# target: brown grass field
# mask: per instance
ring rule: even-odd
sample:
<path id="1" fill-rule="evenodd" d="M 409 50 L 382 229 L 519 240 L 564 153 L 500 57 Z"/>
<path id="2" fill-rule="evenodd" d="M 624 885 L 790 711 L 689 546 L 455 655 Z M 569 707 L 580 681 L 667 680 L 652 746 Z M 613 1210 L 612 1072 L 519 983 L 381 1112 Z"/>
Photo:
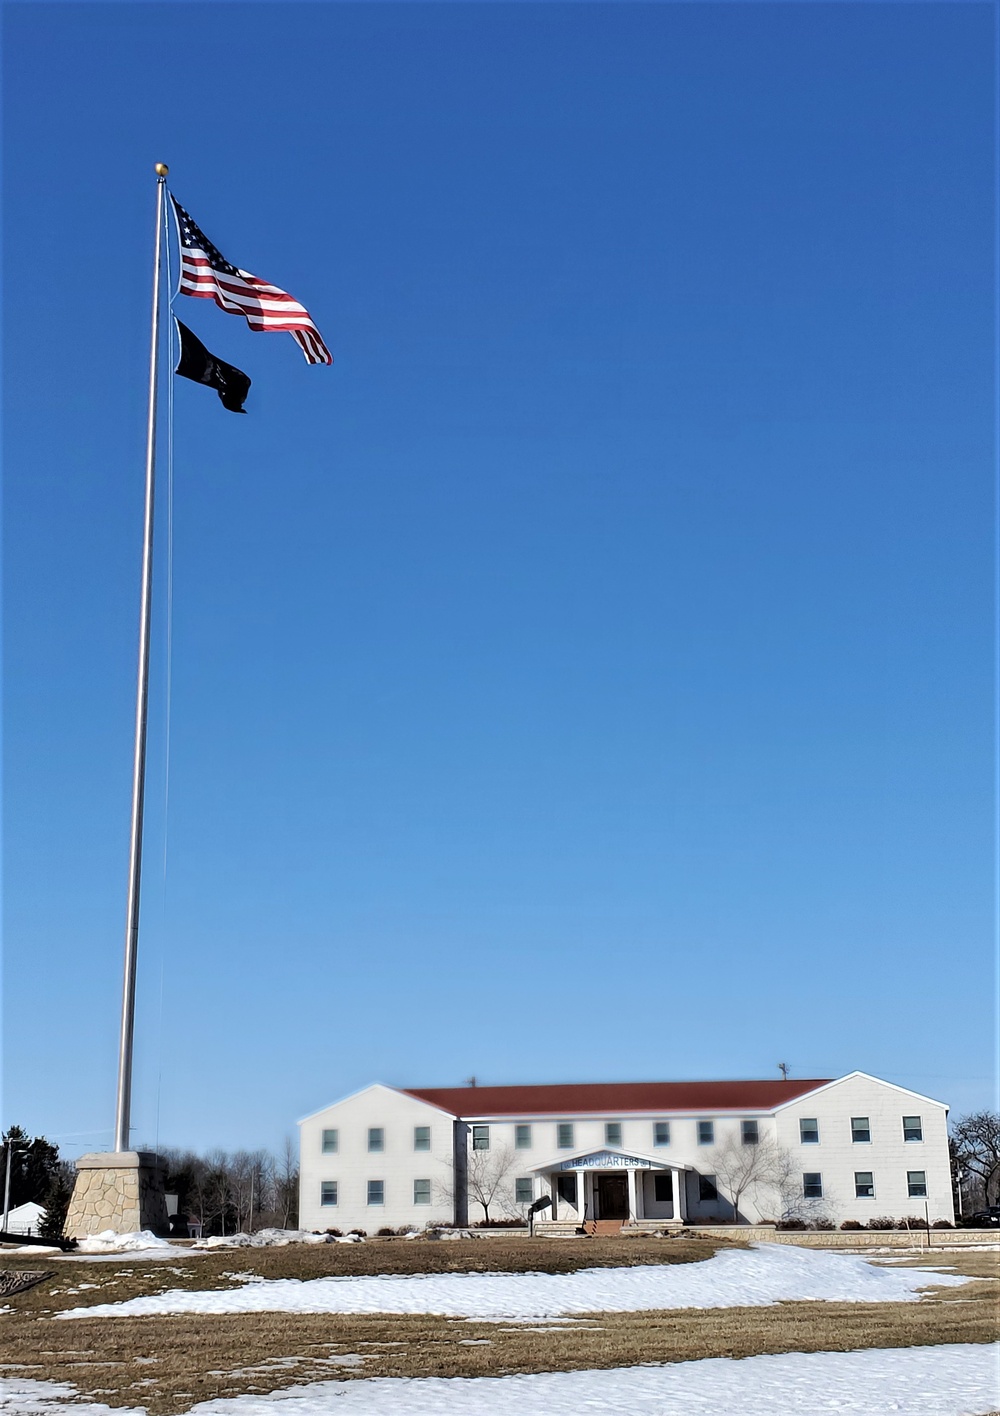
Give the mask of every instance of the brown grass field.
<path id="1" fill-rule="evenodd" d="M 178 1288 L 226 1288 L 238 1272 L 302 1280 L 332 1274 L 497 1271 L 566 1272 L 585 1267 L 697 1261 L 708 1257 L 721 1245 L 706 1239 L 608 1239 L 599 1240 L 501 1240 L 434 1243 L 395 1241 L 264 1250 L 231 1250 L 167 1261 L 68 1260 L 0 1254 L 0 1268 L 43 1269 L 51 1275 L 42 1284 L 6 1300 L 13 1311 L 2 1316 L 2 1374 L 66 1382 L 111 1406 L 141 1406 L 155 1416 L 179 1416 L 199 1401 L 251 1392 L 267 1392 L 309 1381 L 382 1376 L 489 1376 L 774 1353 L 993 1341 L 998 1336 L 997 1252 L 936 1252 L 927 1259 L 973 1279 L 966 1287 L 934 1290 L 919 1304 L 784 1303 L 768 1307 L 596 1314 L 569 1324 L 509 1325 L 432 1317 L 274 1314 L 51 1320 L 55 1311 Z"/>

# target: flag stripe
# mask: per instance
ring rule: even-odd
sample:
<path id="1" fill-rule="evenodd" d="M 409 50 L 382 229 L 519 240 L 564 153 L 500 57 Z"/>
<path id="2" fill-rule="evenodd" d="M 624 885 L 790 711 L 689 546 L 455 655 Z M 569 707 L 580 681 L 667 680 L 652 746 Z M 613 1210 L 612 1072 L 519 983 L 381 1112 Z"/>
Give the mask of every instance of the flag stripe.
<path id="1" fill-rule="evenodd" d="M 242 272 L 238 277 L 223 276 L 216 272 L 207 261 L 200 258 L 192 258 L 185 251 L 182 265 L 183 273 L 190 278 L 206 279 L 219 284 L 225 289 L 237 292 L 245 290 L 273 300 L 286 302 L 304 308 L 288 293 L 259 280 L 252 276 L 242 277 Z"/>
<path id="2" fill-rule="evenodd" d="M 333 359 L 308 311 L 287 292 L 231 265 L 208 240 L 187 213 L 171 195 L 177 226 L 181 257 L 180 293 L 197 298 L 211 298 L 225 312 L 244 316 L 254 332 L 286 331 L 292 334 L 309 363 L 333 364 Z"/>
<path id="3" fill-rule="evenodd" d="M 217 293 L 230 304 L 276 318 L 286 318 L 300 315 L 312 324 L 307 311 L 295 302 L 288 304 L 258 297 L 254 295 L 244 295 L 225 287 L 220 287 L 217 282 L 199 281 L 195 282 L 182 277 L 182 293 L 214 298 Z"/>

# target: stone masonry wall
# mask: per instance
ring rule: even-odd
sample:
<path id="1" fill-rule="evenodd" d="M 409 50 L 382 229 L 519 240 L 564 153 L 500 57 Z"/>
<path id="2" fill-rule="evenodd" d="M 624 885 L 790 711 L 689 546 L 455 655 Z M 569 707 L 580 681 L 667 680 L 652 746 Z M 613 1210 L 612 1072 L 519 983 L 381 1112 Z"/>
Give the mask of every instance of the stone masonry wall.
<path id="1" fill-rule="evenodd" d="M 151 1228 L 154 1232 L 166 1232 L 167 1222 L 162 1170 L 153 1155 L 136 1152 L 84 1155 L 77 1163 L 77 1174 L 64 1231 L 68 1237 L 78 1238 L 112 1229 L 120 1233 L 129 1233 Z"/>

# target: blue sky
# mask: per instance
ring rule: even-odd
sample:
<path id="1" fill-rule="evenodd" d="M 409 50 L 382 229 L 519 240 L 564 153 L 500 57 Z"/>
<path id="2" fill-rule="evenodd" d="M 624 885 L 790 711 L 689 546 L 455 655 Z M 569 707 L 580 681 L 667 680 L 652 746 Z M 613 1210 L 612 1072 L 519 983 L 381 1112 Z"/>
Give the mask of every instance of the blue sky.
<path id="1" fill-rule="evenodd" d="M 111 1141 L 124 912 L 155 160 L 170 163 L 172 190 L 230 260 L 288 288 L 311 309 L 337 365 L 308 368 L 289 336 L 255 334 L 205 301 L 177 300 L 177 312 L 215 352 L 253 377 L 246 419 L 226 414 L 211 391 L 176 381 L 169 788 L 166 792 L 167 461 L 161 453 L 134 1139 L 196 1146 L 278 1144 L 298 1116 L 373 1079 L 406 1085 L 773 1075 L 832 1076 L 859 1067 L 971 1110 L 993 1098 L 993 8 L 985 4 L 255 4 L 15 4 L 5 7 L 5 885 L 3 1118 L 55 1136 L 70 1155 Z"/>

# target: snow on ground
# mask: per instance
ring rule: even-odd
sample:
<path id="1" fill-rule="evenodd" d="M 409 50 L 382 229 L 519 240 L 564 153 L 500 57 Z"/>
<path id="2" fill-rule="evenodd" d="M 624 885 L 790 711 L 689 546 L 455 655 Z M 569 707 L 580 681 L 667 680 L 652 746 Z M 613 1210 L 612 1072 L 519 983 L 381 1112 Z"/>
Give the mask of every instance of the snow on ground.
<path id="1" fill-rule="evenodd" d="M 488 1378 L 386 1378 L 318 1383 L 261 1395 L 219 1399 L 195 1405 L 188 1416 L 505 1416 L 513 1409 L 523 1416 L 628 1416 L 795 1416 L 961 1416 L 984 1416 L 1000 1404 L 999 1347 L 969 1344 L 905 1349 L 759 1356 L 742 1359 L 709 1359 L 668 1365 Z M 0 1411 L 19 1416 L 72 1416 L 68 1403 L 76 1393 L 69 1385 L 0 1378 Z M 83 1416 L 111 1416 L 106 1406 L 86 1403 L 74 1409 Z M 140 1412 L 118 1408 L 113 1416 L 141 1416 Z"/>
<path id="2" fill-rule="evenodd" d="M 877 1266 L 857 1257 L 769 1245 L 746 1250 L 724 1250 L 705 1261 L 684 1264 L 590 1269 L 567 1274 L 461 1273 L 267 1280 L 224 1291 L 175 1290 L 116 1303 L 66 1310 L 56 1315 L 60 1319 L 194 1313 L 302 1312 L 311 1313 L 394 1313 L 427 1314 L 495 1320 L 548 1318 L 578 1313 L 766 1305 L 785 1300 L 860 1302 L 917 1301 L 920 1287 L 967 1283 L 965 1277 Z"/>
<path id="3" fill-rule="evenodd" d="M 84 1416 L 145 1416 L 145 1412 L 130 1408 L 117 1407 L 113 1410 L 102 1403 L 87 1402 L 73 1406 L 78 1396 L 76 1389 L 69 1384 L 0 1377 L 0 1413 L 8 1413 L 12 1416 L 71 1416 L 74 1411 Z"/>
<path id="4" fill-rule="evenodd" d="M 80 1254 L 120 1254 L 128 1252 L 165 1251 L 176 1257 L 177 1250 L 168 1240 L 160 1238 L 148 1230 L 128 1233 L 119 1233 L 110 1229 L 94 1235 L 86 1236 L 78 1241 L 76 1252 Z"/>
<path id="5" fill-rule="evenodd" d="M 240 1232 L 232 1235 L 210 1237 L 204 1241 L 203 1246 L 210 1249 L 239 1247 L 268 1247 L 285 1246 L 293 1243 L 322 1244 L 331 1242 L 332 1236 L 325 1233 L 297 1230 L 287 1230 L 272 1228 L 265 1228 L 253 1233 Z M 357 1242 L 360 1236 L 352 1235 L 349 1242 Z"/>

